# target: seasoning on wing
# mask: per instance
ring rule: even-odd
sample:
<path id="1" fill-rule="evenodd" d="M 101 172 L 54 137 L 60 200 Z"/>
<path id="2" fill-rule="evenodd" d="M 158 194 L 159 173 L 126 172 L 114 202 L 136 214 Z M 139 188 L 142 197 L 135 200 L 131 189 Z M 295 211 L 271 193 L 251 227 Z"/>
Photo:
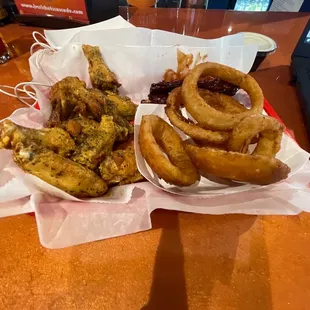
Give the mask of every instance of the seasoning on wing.
<path id="1" fill-rule="evenodd" d="M 4 120 L 0 125 L 0 148 L 14 149 L 18 143 L 23 143 L 24 145 L 28 145 L 32 143 L 36 143 L 41 145 L 63 156 L 68 156 L 73 152 L 75 148 L 75 144 L 73 140 L 68 133 L 64 130 L 60 128 L 52 128 L 34 129 L 22 127 L 15 124 L 9 120 Z"/>
<path id="2" fill-rule="evenodd" d="M 81 133 L 76 140 L 77 140 L 77 146 L 75 151 L 71 159 L 76 162 L 92 170 L 96 169 L 103 158 L 110 155 L 115 141 L 116 134 L 115 129 L 115 125 L 113 121 L 113 117 L 109 116 L 103 115 L 100 123 L 91 120 L 85 119 L 80 119 L 80 124 L 77 120 L 75 121 L 81 125 Z M 72 122 L 70 122 L 68 126 L 72 126 Z"/>
<path id="3" fill-rule="evenodd" d="M 91 95 L 99 102 L 100 102 L 103 108 L 103 113 L 107 115 L 113 116 L 113 119 L 116 125 L 116 141 L 125 141 L 128 137 L 129 134 L 133 134 L 133 125 L 129 121 L 134 119 L 135 112 L 137 107 L 128 97 L 123 97 L 116 94 L 112 92 L 108 91 L 104 93 L 97 89 L 89 89 Z"/>
<path id="4" fill-rule="evenodd" d="M 94 95 L 90 90 L 86 88 L 86 84 L 82 81 L 75 77 L 66 77 L 60 81 L 55 84 L 51 89 L 50 97 L 52 108 L 52 112 L 48 122 L 48 127 L 52 127 L 59 126 L 61 122 L 65 121 L 76 114 L 80 114 L 86 116 L 90 116 L 96 120 L 100 121 L 101 117 L 103 113 L 103 106 L 104 102 L 99 101 L 97 96 Z"/>
<path id="5" fill-rule="evenodd" d="M 100 164 L 99 169 L 101 176 L 109 185 L 118 184 L 122 185 L 127 184 L 138 182 L 144 179 L 138 170 L 136 162 L 134 149 L 131 142 L 125 142 L 124 146 L 119 146 L 117 150 L 113 151 L 113 153 L 109 156 Z"/>
<path id="6" fill-rule="evenodd" d="M 134 104 L 129 97 L 123 96 L 121 96 L 110 91 L 106 91 L 105 94 L 106 98 L 106 102 L 107 101 L 114 104 L 116 108 L 119 115 L 124 118 L 130 121 L 134 120 L 134 117 L 137 109 L 137 105 Z"/>
<path id="7" fill-rule="evenodd" d="M 107 185 L 96 173 L 69 159 L 56 154 L 52 151 L 33 144 L 25 148 L 22 143 L 18 143 L 13 153 L 13 159 L 23 170 L 38 177 L 52 185 L 70 194 L 80 198 L 89 197 L 99 197 L 106 193 L 108 189 Z"/>
<path id="8" fill-rule="evenodd" d="M 57 83 L 52 87 L 51 94 L 52 112 L 48 123 L 48 127 L 61 126 L 62 122 L 81 116 L 93 119 L 100 122 L 103 115 L 113 116 L 113 120 L 116 125 L 116 141 L 123 141 L 127 139 L 128 135 L 133 133 L 133 125 L 127 120 L 133 120 L 136 109 L 136 105 L 132 103 L 129 98 L 119 96 L 110 92 L 104 93 L 97 89 L 87 89 L 84 82 L 75 77 L 67 77 Z"/>
<path id="9" fill-rule="evenodd" d="M 87 59 L 89 63 L 89 73 L 90 77 L 93 87 L 102 90 L 111 90 L 117 93 L 117 88 L 121 86 L 117 79 L 115 75 L 108 67 L 105 63 L 103 59 L 102 55 L 98 46 L 82 45 L 84 54 Z"/>

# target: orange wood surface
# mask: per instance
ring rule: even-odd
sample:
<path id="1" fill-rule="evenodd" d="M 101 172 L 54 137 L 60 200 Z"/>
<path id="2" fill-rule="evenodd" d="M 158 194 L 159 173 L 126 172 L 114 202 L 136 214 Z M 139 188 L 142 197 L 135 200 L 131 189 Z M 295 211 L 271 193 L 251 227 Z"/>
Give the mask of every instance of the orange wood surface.
<path id="1" fill-rule="evenodd" d="M 29 215 L 18 216 L 0 219 L 0 309 L 158 309 L 181 310 L 185 309 L 240 310 L 308 310 L 310 302 L 310 217 L 306 212 L 295 216 L 255 216 L 239 215 L 211 216 L 158 210 L 152 213 L 153 230 L 145 232 L 58 250 L 49 250 L 42 247 L 38 239 L 35 218 Z M 309 142 L 307 138 L 295 88 L 289 85 L 290 76 L 289 71 L 290 56 L 309 16 L 301 13 L 249 13 L 217 11 L 161 9 L 138 9 L 122 9 L 122 14 L 137 26 L 163 29 L 204 38 L 213 38 L 242 31 L 260 32 L 273 38 L 279 47 L 275 54 L 267 57 L 257 72 L 253 74 L 260 84 L 266 97 L 286 124 L 293 132 L 300 145 L 309 151 Z M 28 64 L 29 48 L 32 42 L 31 33 L 35 29 L 12 24 L 0 29 L 0 35 L 18 56 L 0 67 L 0 84 L 13 85 L 19 82 L 31 80 Z M 24 106 L 16 100 L 0 94 L 0 118 L 6 117 L 15 109 Z"/>

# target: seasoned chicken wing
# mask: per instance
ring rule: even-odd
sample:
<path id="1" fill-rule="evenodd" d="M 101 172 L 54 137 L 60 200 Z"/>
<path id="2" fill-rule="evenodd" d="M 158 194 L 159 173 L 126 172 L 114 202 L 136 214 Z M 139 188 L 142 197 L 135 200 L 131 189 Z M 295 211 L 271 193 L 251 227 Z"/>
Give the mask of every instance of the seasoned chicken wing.
<path id="1" fill-rule="evenodd" d="M 134 149 L 131 143 L 126 143 L 124 148 L 120 147 L 119 149 L 115 151 L 109 156 L 100 164 L 99 169 L 101 176 L 109 185 L 116 184 L 124 185 L 141 181 L 144 179 L 138 170 L 136 163 L 135 154 Z"/>
<path id="2" fill-rule="evenodd" d="M 104 102 L 99 102 L 98 97 L 93 95 L 92 90 L 87 89 L 85 82 L 81 81 L 76 77 L 66 77 L 60 81 L 55 84 L 51 89 L 50 97 L 52 108 L 51 115 L 48 122 L 48 127 L 52 127 L 59 126 L 62 121 L 66 121 L 68 118 L 73 117 L 78 114 L 86 116 L 90 116 L 96 120 L 100 121 L 102 115 L 104 111 L 103 106 Z"/>
<path id="3" fill-rule="evenodd" d="M 116 136 L 115 125 L 111 116 L 103 115 L 100 123 L 97 123 L 94 121 L 86 119 L 80 119 L 81 131 L 82 133 L 78 136 L 76 149 L 71 159 L 76 162 L 92 170 L 96 169 L 99 164 L 103 159 L 111 154 L 112 150 L 115 140 Z"/>
<path id="4" fill-rule="evenodd" d="M 119 115 L 129 121 L 135 120 L 134 119 L 137 107 L 137 105 L 133 103 L 129 97 L 121 96 L 110 91 L 105 91 L 106 101 L 107 101 L 114 104 Z"/>
<path id="5" fill-rule="evenodd" d="M 75 77 L 67 77 L 54 85 L 51 90 L 50 96 L 52 107 L 51 115 L 47 124 L 50 127 L 55 127 L 60 126 L 62 122 L 80 115 L 100 121 L 103 114 L 113 116 L 115 123 L 122 127 L 127 128 L 128 133 L 133 133 L 133 126 L 129 123 L 127 119 L 133 119 L 136 107 L 127 97 L 113 96 L 111 91 L 106 95 L 97 89 L 87 89 L 86 84 Z"/>
<path id="6" fill-rule="evenodd" d="M 91 82 L 93 87 L 102 90 L 111 90 L 115 92 L 120 85 L 115 75 L 108 67 L 105 63 L 103 59 L 102 55 L 98 46 L 82 45 L 84 54 L 87 59 L 89 63 L 89 73 Z"/>
<path id="7" fill-rule="evenodd" d="M 52 128 L 34 129 L 22 127 L 15 124 L 9 120 L 4 120 L 0 125 L 0 148 L 14 149 L 17 144 L 21 142 L 25 145 L 28 145 L 32 143 L 35 143 L 51 150 L 60 155 L 64 156 L 68 156 L 73 152 L 75 148 L 75 144 L 73 140 L 68 133 L 64 130 L 60 128 Z"/>
<path id="8" fill-rule="evenodd" d="M 22 143 L 18 143 L 13 153 L 13 159 L 23 170 L 40 178 L 50 184 L 76 197 L 82 198 L 87 197 L 99 197 L 106 193 L 108 188 L 106 183 L 94 172 L 72 161 L 57 154 L 50 150 L 39 147 L 34 144 L 25 147 Z"/>

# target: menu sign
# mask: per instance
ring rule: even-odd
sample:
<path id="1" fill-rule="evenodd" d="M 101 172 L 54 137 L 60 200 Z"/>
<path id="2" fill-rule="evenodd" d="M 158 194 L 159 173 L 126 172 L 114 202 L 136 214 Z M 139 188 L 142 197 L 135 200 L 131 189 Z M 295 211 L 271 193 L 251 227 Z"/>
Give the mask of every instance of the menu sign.
<path id="1" fill-rule="evenodd" d="M 42 15 L 60 17 L 67 18 L 79 21 L 86 23 L 89 23 L 85 2 L 85 0 L 14 0 L 20 14 L 23 15 Z"/>

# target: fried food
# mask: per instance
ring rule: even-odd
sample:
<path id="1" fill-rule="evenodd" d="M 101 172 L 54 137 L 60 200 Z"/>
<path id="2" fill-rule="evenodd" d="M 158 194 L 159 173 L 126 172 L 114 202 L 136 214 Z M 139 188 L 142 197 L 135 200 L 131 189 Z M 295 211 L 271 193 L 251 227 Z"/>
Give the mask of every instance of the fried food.
<path id="1" fill-rule="evenodd" d="M 252 77 L 232 68 L 214 63 L 204 63 L 187 72 L 184 81 L 174 80 L 176 76 L 170 75 L 165 78 L 172 82 L 162 82 L 152 85 L 149 101 L 157 100 L 162 103 L 166 100 L 165 112 L 172 124 L 191 138 L 182 143 L 193 164 L 201 175 L 207 177 L 214 176 L 241 182 L 264 185 L 280 181 L 288 176 L 290 168 L 275 157 L 280 148 L 283 131 L 284 127 L 275 119 L 261 115 L 263 108 L 264 99 L 262 91 L 257 83 Z M 159 156 L 155 150 L 146 147 L 154 144 L 164 150 L 173 150 L 175 146 L 171 140 L 165 139 L 166 145 L 160 144 L 160 134 L 163 129 L 159 129 L 157 124 L 154 120 L 155 125 L 150 125 L 147 132 L 143 127 L 148 127 L 142 122 L 140 129 L 140 136 L 143 128 L 147 137 L 153 134 L 153 140 L 144 141 L 144 149 L 141 153 L 155 173 L 160 174 L 160 167 L 166 168 L 167 164 L 164 160 L 169 161 L 164 157 L 162 162 L 157 160 Z M 252 106 L 248 109 L 232 97 L 222 93 L 200 88 L 199 83 L 201 78 L 209 79 L 210 76 L 219 81 L 223 81 L 235 91 L 239 88 L 244 89 L 248 94 L 251 100 Z M 194 121 L 185 118 L 182 113 L 183 108 L 196 120 Z M 249 155 L 249 145 L 257 143 L 253 152 Z M 164 134 L 173 136 L 173 131 L 171 129 Z M 156 132 L 160 132 L 156 140 Z M 177 162 L 173 162 L 173 166 L 177 166 Z"/>
<path id="2" fill-rule="evenodd" d="M 136 106 L 131 102 L 129 98 L 116 95 L 112 96 L 111 91 L 106 95 L 98 89 L 87 89 L 84 82 L 75 77 L 67 77 L 57 83 L 52 87 L 50 97 L 51 97 L 52 111 L 51 115 L 47 124 L 50 127 L 59 127 L 65 121 L 81 116 L 93 119 L 100 122 L 103 115 L 108 115 L 113 116 L 113 119 L 116 124 L 116 141 L 125 141 L 129 135 L 133 133 L 133 125 L 126 119 L 132 119 L 136 109 Z"/>
<path id="3" fill-rule="evenodd" d="M 188 54 L 183 53 L 183 52 L 178 49 L 177 50 L 177 64 L 178 62 L 177 68 L 177 72 L 171 69 L 166 70 L 165 74 L 164 75 L 164 81 L 169 82 L 177 80 L 183 80 L 187 74 L 190 70 L 190 66 L 192 65 L 194 58 L 192 53 Z"/>
<path id="4" fill-rule="evenodd" d="M 123 185 L 138 182 L 144 179 L 138 170 L 136 162 L 134 149 L 132 143 L 126 143 L 126 145 L 124 148 L 120 148 L 116 150 L 101 163 L 99 167 L 100 174 L 103 180 L 105 180 L 109 185 L 113 185 L 118 184 Z"/>
<path id="5" fill-rule="evenodd" d="M 68 133 L 64 130 L 60 128 L 44 128 L 39 130 L 37 129 L 26 128 L 15 124 L 9 120 L 4 120 L 0 125 L 0 148 L 14 149 L 18 143 L 23 143 L 23 145 L 30 145 L 31 143 L 35 143 L 40 144 L 45 147 L 53 151 L 58 154 L 63 156 L 67 156 L 71 154 L 75 149 L 75 143 Z"/>
<path id="6" fill-rule="evenodd" d="M 232 84 L 222 80 L 217 77 L 207 76 L 205 77 L 201 77 L 198 81 L 197 85 L 199 89 L 206 89 L 213 92 L 227 94 L 225 95 L 233 96 L 238 91 L 238 87 Z M 182 86 L 183 80 L 176 80 L 171 82 L 162 81 L 157 83 L 152 83 L 150 89 L 150 94 L 165 94 L 167 95 L 174 89 Z"/>
<path id="7" fill-rule="evenodd" d="M 224 113 L 234 114 L 244 112 L 248 109 L 238 101 L 230 96 L 224 94 L 208 91 L 210 90 L 203 89 L 199 89 L 199 93 L 206 103 L 215 109 Z"/>
<path id="8" fill-rule="evenodd" d="M 137 108 L 137 105 L 134 104 L 129 97 L 123 96 L 118 95 L 110 91 L 105 91 L 106 101 L 109 101 L 109 103 L 113 103 L 115 106 L 117 110 L 118 115 L 119 115 L 129 121 L 135 120 L 134 119 Z"/>
<path id="9" fill-rule="evenodd" d="M 192 53 L 188 54 L 183 53 L 183 52 L 178 49 L 177 50 L 177 72 L 171 69 L 167 69 L 165 72 L 164 77 L 164 81 L 168 82 L 172 82 L 176 80 L 183 80 L 190 70 L 191 65 L 195 66 L 199 63 L 204 62 L 208 56 L 207 54 L 203 55 L 200 54 L 200 52 L 198 53 L 194 63 L 194 56 Z"/>
<path id="10" fill-rule="evenodd" d="M 263 109 L 264 97 L 261 89 L 254 78 L 235 69 L 219 64 L 209 62 L 207 63 L 199 64 L 187 75 L 182 85 L 182 95 L 184 104 L 187 110 L 202 127 L 214 130 L 231 130 L 245 117 L 254 114 L 260 114 Z M 201 96 L 198 91 L 197 83 L 201 75 L 210 75 L 218 77 L 243 89 L 247 92 L 251 99 L 251 108 L 243 112 L 236 114 L 230 114 L 219 111 L 210 106 Z"/>
<path id="11" fill-rule="evenodd" d="M 181 138 L 171 126 L 158 116 L 152 115 L 143 116 L 140 127 L 139 138 L 139 143 L 142 155 L 150 167 L 158 176 L 158 177 L 163 179 L 168 183 L 180 186 L 188 186 L 193 184 L 198 181 L 200 177 L 197 171 L 183 147 Z M 167 156 L 167 157 L 162 153 L 164 152 Z"/>
<path id="12" fill-rule="evenodd" d="M 194 139 L 200 143 L 207 143 L 222 144 L 228 141 L 230 137 L 230 132 L 223 132 L 207 130 L 187 119 L 182 115 L 180 108 L 182 104 L 181 92 L 181 88 L 175 88 L 170 94 L 167 100 L 167 105 L 165 109 L 166 114 L 168 117 L 171 123 L 186 134 Z"/>
<path id="13" fill-rule="evenodd" d="M 207 93 L 203 90 L 218 94 L 216 93 L 223 94 L 229 96 L 233 96 L 238 90 L 239 88 L 216 77 L 208 76 L 200 79 L 197 84 L 199 91 L 207 97 Z M 142 103 L 149 103 L 166 104 L 166 101 L 170 92 L 174 89 L 182 86 L 183 80 L 174 80 L 176 81 L 169 82 L 163 81 L 156 83 L 151 84 L 150 92 L 148 96 L 148 100 L 143 100 Z"/>
<path id="14" fill-rule="evenodd" d="M 288 177 L 290 172 L 290 168 L 279 160 L 278 159 L 260 155 L 255 155 L 243 154 L 235 152 L 229 152 L 222 150 L 205 147 L 200 147 L 184 143 L 184 146 L 192 161 L 202 175 L 208 175 L 208 174 L 237 181 L 261 185 L 265 185 L 278 182 Z"/>
<path id="15" fill-rule="evenodd" d="M 219 93 L 231 96 L 235 95 L 239 88 L 232 84 L 222 80 L 218 77 L 206 76 L 202 76 L 198 81 L 197 85 L 200 90 L 208 90 L 215 93 Z M 182 86 L 183 80 L 176 80 L 169 82 L 163 81 L 156 83 L 151 84 L 150 91 L 148 98 L 149 102 L 152 103 L 165 104 L 168 96 L 171 91 L 176 88 Z"/>
<path id="16" fill-rule="evenodd" d="M 78 121 L 74 119 L 69 119 L 64 125 L 65 130 L 74 138 L 78 137 L 82 131 L 83 127 L 82 126 Z"/>
<path id="17" fill-rule="evenodd" d="M 56 187 L 70 194 L 80 198 L 89 197 L 96 197 L 104 195 L 108 188 L 106 183 L 94 172 L 82 166 L 47 149 L 41 148 L 34 144 L 27 147 L 24 147 L 22 143 L 18 143 L 13 153 L 13 159 L 24 171 L 36 176 Z"/>
<path id="18" fill-rule="evenodd" d="M 52 109 L 46 128 L 40 130 L 27 128 L 14 124 L 10 121 L 5 121 L 0 124 L 0 148 L 12 149 L 15 162 L 24 170 L 61 189 L 79 198 L 104 196 L 109 186 L 119 185 L 137 182 L 143 179 L 137 168 L 133 146 L 129 144 L 125 147 L 125 143 L 133 136 L 133 126 L 130 122 L 134 120 L 137 107 L 128 97 L 124 97 L 117 94 L 117 89 L 120 85 L 117 80 L 115 74 L 106 66 L 98 47 L 83 45 L 83 51 L 89 63 L 89 72 L 92 84 L 95 88 L 87 88 L 85 82 L 76 77 L 67 77 L 58 82 L 51 87 L 50 98 Z"/>
<path id="19" fill-rule="evenodd" d="M 52 107 L 52 112 L 47 124 L 48 127 L 55 127 L 60 126 L 61 122 L 65 121 L 70 118 L 72 118 L 76 115 L 90 116 L 95 119 L 99 121 L 104 112 L 104 100 L 102 101 L 98 100 L 98 96 L 95 95 L 92 91 L 87 89 L 85 82 L 81 81 L 76 77 L 67 77 L 52 86 L 50 94 L 50 98 Z"/>
<path id="20" fill-rule="evenodd" d="M 103 109 L 102 113 L 107 115 L 112 116 L 115 123 L 116 133 L 116 141 L 123 141 L 127 140 L 128 136 L 133 133 L 133 126 L 128 120 L 134 119 L 134 116 L 132 116 L 133 111 L 136 111 L 136 105 L 134 105 L 128 97 L 123 97 L 113 93 L 114 92 L 106 92 L 104 93 L 97 89 L 89 89 L 91 94 L 101 105 Z"/>
<path id="21" fill-rule="evenodd" d="M 252 139 L 259 134 L 257 145 L 252 154 L 255 155 L 263 155 L 273 157 L 277 154 L 280 149 L 281 145 L 281 141 L 284 127 L 279 121 L 273 118 L 268 116 L 258 115 L 253 115 L 243 119 L 238 125 L 233 129 L 231 137 L 228 144 L 228 150 L 236 152 L 244 153 L 248 153 L 248 148 L 250 144 Z"/>
<path id="22" fill-rule="evenodd" d="M 83 45 L 82 47 L 84 54 L 88 61 L 89 65 L 89 73 L 91 82 L 93 87 L 102 90 L 102 91 L 109 90 L 116 92 L 118 87 L 122 86 L 117 80 L 116 76 L 108 67 L 105 63 L 103 59 L 102 55 L 98 46 Z"/>
<path id="23" fill-rule="evenodd" d="M 80 164 L 92 170 L 95 170 L 103 159 L 104 158 L 112 153 L 112 149 L 114 144 L 116 135 L 115 130 L 115 125 L 113 121 L 113 117 L 109 116 L 103 115 L 100 123 L 97 127 L 93 124 L 93 129 L 88 128 L 83 132 L 83 136 L 80 137 L 80 144 L 78 144 L 74 153 L 71 159 L 75 162 Z"/>

